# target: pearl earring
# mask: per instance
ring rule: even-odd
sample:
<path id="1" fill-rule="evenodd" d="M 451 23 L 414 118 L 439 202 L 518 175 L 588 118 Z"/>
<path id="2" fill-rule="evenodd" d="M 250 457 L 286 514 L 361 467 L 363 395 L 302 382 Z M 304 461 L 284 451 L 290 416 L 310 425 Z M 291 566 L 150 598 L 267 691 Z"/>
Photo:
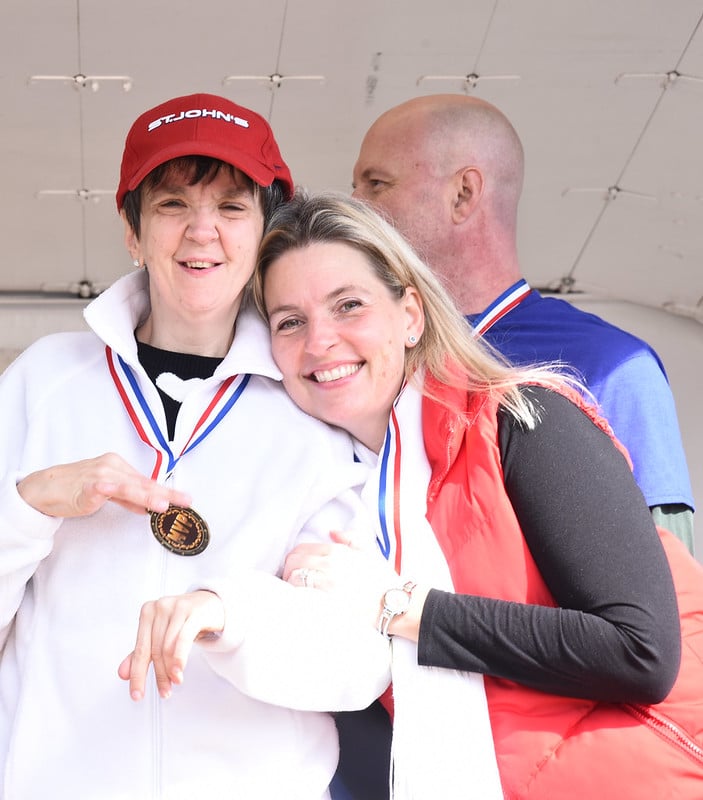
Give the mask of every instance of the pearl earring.
<path id="1" fill-rule="evenodd" d="M 135 268 L 139 268 L 141 266 L 140 261 L 140 260 L 135 258 L 134 260 L 133 258 L 133 265 Z"/>
<path id="2" fill-rule="evenodd" d="M 418 340 L 416 336 L 415 335 L 411 335 L 408 337 L 408 341 L 410 345 L 414 345 L 416 344 Z"/>

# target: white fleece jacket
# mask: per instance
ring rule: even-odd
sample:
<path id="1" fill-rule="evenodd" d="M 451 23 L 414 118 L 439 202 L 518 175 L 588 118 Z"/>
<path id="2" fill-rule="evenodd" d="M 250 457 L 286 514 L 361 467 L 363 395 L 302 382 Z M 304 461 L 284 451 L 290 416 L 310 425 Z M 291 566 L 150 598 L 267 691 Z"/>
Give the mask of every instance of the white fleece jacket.
<path id="1" fill-rule="evenodd" d="M 317 800 L 326 796 L 338 753 L 335 724 L 325 711 L 366 707 L 389 681 L 389 647 L 371 626 L 363 627 L 323 592 L 290 587 L 278 578 L 286 553 L 301 539 L 325 540 L 330 529 L 347 529 L 360 509 L 354 488 L 366 478 L 363 466 L 353 463 L 349 440 L 300 412 L 285 395 L 269 351 L 267 330 L 253 312 L 241 311 L 232 348 L 211 379 L 193 385 L 182 404 L 171 449 L 179 454 L 205 407 L 228 375 L 252 374 L 238 402 L 209 435 L 178 462 L 169 481 L 193 495 L 193 505 L 210 525 L 211 542 L 202 554 L 183 558 L 164 549 L 152 535 L 148 516 L 133 514 L 109 502 L 93 516 L 71 519 L 49 518 L 23 503 L 15 483 L 31 471 L 115 451 L 148 476 L 154 468 L 156 452 L 139 438 L 109 374 L 105 350 L 106 343 L 128 364 L 161 430 L 166 426 L 158 393 L 138 363 L 133 330 L 149 309 L 145 274 L 132 272 L 88 305 L 85 317 L 93 332 L 55 334 L 36 342 L 1 376 L 0 399 L 4 422 L 0 440 L 0 794 L 1 800 L 128 800 L 256 799 Z M 194 647 L 182 683 L 167 701 L 159 699 L 151 680 L 145 700 L 133 703 L 116 667 L 134 645 L 140 608 L 146 600 L 211 587 L 226 599 L 226 628 L 220 639 Z"/>

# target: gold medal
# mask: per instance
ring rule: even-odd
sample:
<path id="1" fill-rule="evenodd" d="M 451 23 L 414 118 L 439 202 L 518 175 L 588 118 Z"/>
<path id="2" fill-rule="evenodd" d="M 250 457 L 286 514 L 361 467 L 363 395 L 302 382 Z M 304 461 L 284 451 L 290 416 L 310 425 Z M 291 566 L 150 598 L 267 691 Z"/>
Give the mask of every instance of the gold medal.
<path id="1" fill-rule="evenodd" d="M 151 512 L 151 526 L 153 534 L 160 544 L 173 553 L 184 556 L 190 556 L 199 554 L 206 548 L 209 542 L 209 532 L 207 524 L 200 515 L 191 508 L 176 506 L 170 506 L 165 512 Z"/>

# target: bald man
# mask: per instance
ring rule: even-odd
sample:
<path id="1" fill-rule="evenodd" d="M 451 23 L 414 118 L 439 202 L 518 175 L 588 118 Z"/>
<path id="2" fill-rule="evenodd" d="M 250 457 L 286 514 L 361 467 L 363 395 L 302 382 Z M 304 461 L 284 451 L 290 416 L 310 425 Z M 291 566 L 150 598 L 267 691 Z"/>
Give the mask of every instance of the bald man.
<path id="1" fill-rule="evenodd" d="M 574 369 L 592 392 L 620 441 L 626 446 L 634 463 L 634 474 L 658 524 L 673 531 L 693 553 L 693 498 L 673 398 L 661 360 L 646 342 L 562 300 L 544 297 L 529 287 L 520 270 L 517 248 L 517 216 L 524 175 L 523 147 L 513 125 L 499 109 L 483 100 L 463 95 L 436 95 L 415 98 L 389 110 L 375 121 L 364 137 L 353 175 L 354 196 L 366 200 L 391 219 L 445 283 L 476 333 L 481 334 L 516 365 L 558 360 Z"/>

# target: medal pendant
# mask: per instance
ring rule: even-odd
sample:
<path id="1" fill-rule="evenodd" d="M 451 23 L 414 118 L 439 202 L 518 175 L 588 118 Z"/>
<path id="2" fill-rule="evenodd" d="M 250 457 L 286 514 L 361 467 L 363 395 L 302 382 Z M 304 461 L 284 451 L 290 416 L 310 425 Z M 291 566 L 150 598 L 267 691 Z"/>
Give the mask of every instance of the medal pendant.
<path id="1" fill-rule="evenodd" d="M 209 532 L 207 524 L 200 515 L 191 508 L 176 506 L 170 506 L 165 512 L 151 512 L 151 528 L 154 535 L 161 545 L 173 553 L 183 556 L 192 556 L 201 553 L 207 546 L 209 542 Z"/>

